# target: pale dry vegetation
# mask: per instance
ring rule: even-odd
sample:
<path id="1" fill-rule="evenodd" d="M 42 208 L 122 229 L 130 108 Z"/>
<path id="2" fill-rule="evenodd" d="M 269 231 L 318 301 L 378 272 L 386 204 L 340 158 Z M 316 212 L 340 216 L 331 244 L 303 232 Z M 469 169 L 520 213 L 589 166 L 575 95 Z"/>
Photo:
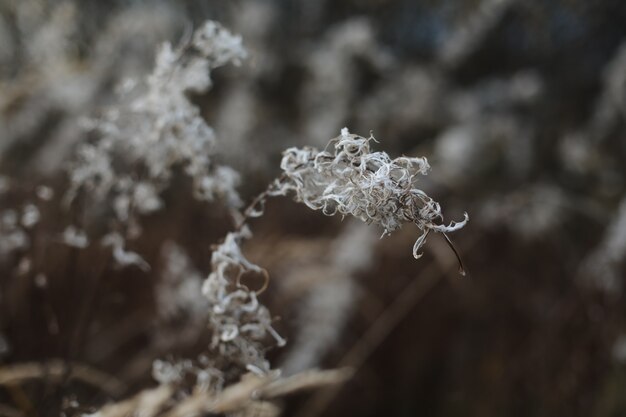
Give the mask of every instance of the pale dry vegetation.
<path id="1" fill-rule="evenodd" d="M 468 416 L 619 415 L 626 410 L 626 337 L 623 281 L 626 252 L 626 139 L 626 51 L 625 8 L 620 2 L 536 1 L 414 2 L 410 1 L 316 2 L 292 0 L 219 2 L 113 1 L 4 0 L 0 8 L 0 416 L 250 416 L 415 415 Z"/>

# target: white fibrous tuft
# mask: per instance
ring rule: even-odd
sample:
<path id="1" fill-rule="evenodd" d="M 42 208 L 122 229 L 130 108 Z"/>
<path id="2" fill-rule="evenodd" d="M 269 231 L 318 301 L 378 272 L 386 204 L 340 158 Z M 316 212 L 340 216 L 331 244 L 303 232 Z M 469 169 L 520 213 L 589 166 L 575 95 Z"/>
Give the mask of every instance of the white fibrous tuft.
<path id="1" fill-rule="evenodd" d="M 26 249 L 30 246 L 30 239 L 27 233 L 19 222 L 19 215 L 16 210 L 8 209 L 0 213 L 0 259 L 4 259 L 16 251 Z"/>
<path id="2" fill-rule="evenodd" d="M 343 128 L 340 135 L 331 141 L 327 147 L 334 147 L 332 151 L 320 151 L 311 147 L 286 149 L 280 166 L 284 172 L 282 177 L 276 181 L 270 194 L 275 195 L 284 195 L 294 191 L 296 200 L 315 210 L 320 210 L 327 215 L 351 215 L 365 222 L 377 224 L 384 228 L 384 236 L 400 228 L 404 222 L 412 222 L 423 232 L 416 242 L 413 249 L 414 258 L 420 258 L 419 250 L 423 245 L 429 232 L 452 232 L 464 227 L 468 220 L 467 213 L 462 221 L 444 225 L 440 205 L 415 185 L 419 175 L 426 175 L 430 167 L 425 158 L 400 157 L 392 159 L 384 152 L 371 152 L 370 142 L 374 137 L 366 138 L 349 133 L 348 128 Z"/>
<path id="3" fill-rule="evenodd" d="M 42 185 L 36 187 L 35 192 L 38 198 L 44 201 L 50 201 L 54 196 L 54 190 L 50 187 Z"/>
<path id="4" fill-rule="evenodd" d="M 267 272 L 244 257 L 239 246 L 242 239 L 248 238 L 252 235 L 245 225 L 240 231 L 229 233 L 222 244 L 217 247 L 212 255 L 212 272 L 205 281 L 202 288 L 203 293 L 209 301 L 209 327 L 212 332 L 211 349 L 215 350 L 227 365 L 255 371 L 266 372 L 270 370 L 269 364 L 264 357 L 264 342 L 268 335 L 275 339 L 277 346 L 284 346 L 285 340 L 272 328 L 272 320 L 268 309 L 258 301 L 258 291 L 252 290 L 241 282 L 242 278 L 248 280 L 263 279 L 262 290 L 267 282 Z"/>
<path id="5" fill-rule="evenodd" d="M 196 190 L 197 195 L 200 199 L 210 201 L 219 196 L 225 203 L 229 207 L 239 207 L 241 204 L 241 200 L 236 188 L 239 184 L 240 180 L 240 176 L 238 172 L 227 166 L 218 166 L 211 175 L 203 177 Z"/>
<path id="6" fill-rule="evenodd" d="M 193 180 L 195 198 L 204 201 L 223 199 L 231 208 L 242 205 L 235 188 L 239 182 L 238 173 L 213 163 L 217 143 L 214 132 L 201 115 L 200 110 L 188 97 L 188 93 L 205 93 L 211 86 L 210 70 L 231 62 L 238 64 L 246 55 L 239 38 L 215 22 L 209 21 L 194 33 L 192 42 L 175 48 L 167 42 L 158 49 L 153 72 L 142 82 L 127 82 L 121 90 L 120 104 L 107 110 L 98 120 L 86 120 L 83 126 L 96 132 L 98 137 L 95 142 L 82 145 L 78 150 L 76 161 L 70 167 L 70 186 L 65 201 L 72 202 L 81 191 L 97 203 L 111 198 L 114 203 L 113 211 L 120 222 L 131 222 L 134 213 L 145 214 L 161 209 L 162 203 L 158 194 L 167 187 L 174 172 L 179 169 Z"/>
<path id="7" fill-rule="evenodd" d="M 130 251 L 125 248 L 126 241 L 118 232 L 113 232 L 104 236 L 101 241 L 102 245 L 111 247 L 113 259 L 115 263 L 118 267 L 136 266 L 144 271 L 150 271 L 150 266 L 137 252 Z"/>
<path id="8" fill-rule="evenodd" d="M 135 182 L 129 177 L 125 177 L 120 179 L 115 186 L 116 196 L 113 202 L 113 207 L 115 211 L 117 218 L 124 222 L 128 222 L 131 217 L 131 208 L 142 214 L 148 214 L 162 208 L 162 203 L 158 195 L 154 184 L 143 181 Z"/>
<path id="9" fill-rule="evenodd" d="M 85 232 L 72 225 L 66 227 L 62 235 L 62 242 L 71 247 L 82 249 L 86 248 L 89 244 L 89 240 Z"/>
<path id="10" fill-rule="evenodd" d="M 24 228 L 29 229 L 36 225 L 39 221 L 41 216 L 39 209 L 35 205 L 31 204 L 27 204 L 23 209 L 21 220 L 21 223 Z"/>
<path id="11" fill-rule="evenodd" d="M 204 56 L 208 57 L 212 67 L 218 67 L 231 62 L 236 65 L 240 65 L 242 60 L 246 58 L 247 54 L 246 50 L 242 47 L 242 40 L 241 36 L 233 34 L 214 21 L 206 21 L 204 25 L 195 32 L 193 42 L 195 47 L 201 51 Z"/>
<path id="12" fill-rule="evenodd" d="M 161 384 L 179 384 L 184 380 L 192 379 L 194 382 L 194 389 L 204 391 L 219 392 L 223 389 L 224 381 L 224 374 L 220 371 L 211 366 L 211 359 L 205 356 L 201 356 L 197 361 L 186 359 L 171 361 L 160 360 L 158 359 L 153 362 L 152 369 L 152 375 L 155 380 Z"/>

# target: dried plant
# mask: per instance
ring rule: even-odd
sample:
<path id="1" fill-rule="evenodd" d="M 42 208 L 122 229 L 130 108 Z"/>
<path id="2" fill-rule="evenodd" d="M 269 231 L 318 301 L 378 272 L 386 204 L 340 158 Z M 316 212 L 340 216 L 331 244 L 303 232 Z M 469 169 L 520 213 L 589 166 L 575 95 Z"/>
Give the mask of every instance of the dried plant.
<path id="1" fill-rule="evenodd" d="M 239 181 L 238 174 L 228 167 L 215 164 L 212 159 L 215 153 L 216 141 L 214 132 L 201 115 L 198 107 L 190 101 L 188 93 L 205 93 L 211 86 L 210 71 L 231 62 L 237 65 L 246 55 L 240 37 L 232 34 L 216 22 L 209 21 L 193 33 L 192 39 L 175 48 L 169 43 L 165 43 L 158 49 L 154 71 L 141 84 L 129 80 L 122 88 L 120 104 L 107 110 L 101 118 L 85 122 L 86 126 L 96 131 L 99 136 L 95 143 L 80 145 L 75 162 L 71 164 L 69 172 L 71 183 L 65 197 L 68 202 L 73 202 L 82 190 L 89 198 L 92 205 L 112 201 L 112 209 L 119 222 L 133 226 L 128 230 L 131 236 L 139 234 L 136 214 L 149 214 L 163 207 L 158 193 L 167 188 L 175 169 L 181 169 L 193 179 L 194 194 L 199 200 L 208 201 L 220 198 L 230 207 L 240 206 L 240 199 L 235 187 Z"/>
<path id="2" fill-rule="evenodd" d="M 462 228 L 469 219 L 444 225 L 440 206 L 416 185 L 419 175 L 426 175 L 429 167 L 425 158 L 400 157 L 392 159 L 385 153 L 370 150 L 371 138 L 350 134 L 346 127 L 322 152 L 310 147 L 285 150 L 281 164 L 283 174 L 241 214 L 242 201 L 238 191 L 239 173 L 217 161 L 219 141 L 190 95 L 206 93 L 212 86 L 211 71 L 227 64 L 239 65 L 247 55 L 240 38 L 214 21 L 207 21 L 176 46 L 164 42 L 157 51 L 154 68 L 146 78 L 122 82 L 118 87 L 117 103 L 110 106 L 98 117 L 81 121 L 89 137 L 79 144 L 67 168 L 69 188 L 61 194 L 71 221 L 53 232 L 55 241 L 70 247 L 73 254 L 93 249 L 93 241 L 110 249 L 111 272 L 131 265 L 147 274 L 155 271 L 143 253 L 129 249 L 129 240 L 143 235 L 139 217 L 167 209 L 161 194 L 171 186 L 173 177 L 181 171 L 192 180 L 194 197 L 201 202 L 219 200 L 238 225 L 212 250 L 211 271 L 201 286 L 201 275 L 183 249 L 171 242 L 161 244 L 166 261 L 158 283 L 153 284 L 157 320 L 152 324 L 162 332 L 151 341 L 159 353 L 194 342 L 202 331 L 208 331 L 210 342 L 198 356 L 159 358 L 152 363 L 152 375 L 161 387 L 140 393 L 129 400 L 103 407 L 94 415 L 163 414 L 174 416 L 200 412 L 244 412 L 250 405 L 261 406 L 263 401 L 303 388 L 336 383 L 348 377 L 347 371 L 323 373 L 309 371 L 337 338 L 356 292 L 350 276 L 365 267 L 373 246 L 371 236 L 352 232 L 351 227 L 337 242 L 327 266 L 332 279 L 312 292 L 307 307 L 301 311 L 302 330 L 285 365 L 291 377 L 281 380 L 265 355 L 270 348 L 286 346 L 286 341 L 274 328 L 272 315 L 258 297 L 268 288 L 269 272 L 245 258 L 240 246 L 252 236 L 246 220 L 263 214 L 266 197 L 294 194 L 296 200 L 327 215 L 342 214 L 384 227 L 384 237 L 410 221 L 422 232 L 412 248 L 415 259 L 431 231 L 445 234 Z M 342 81 L 354 66 L 353 57 L 363 56 L 377 66 L 389 65 L 389 56 L 375 44 L 372 28 L 367 21 L 356 20 L 337 28 L 330 38 L 331 50 L 321 49 L 312 54 L 309 63 L 317 74 L 307 90 L 307 104 L 312 115 L 307 126 L 314 142 L 319 139 L 320 121 L 343 119 L 348 109 L 349 94 L 354 88 Z M 0 219 L 0 258 L 30 249 L 32 230 L 43 217 L 36 204 L 25 202 L 19 210 L 4 210 Z M 33 258 L 23 257 L 19 268 L 30 275 L 41 290 L 48 289 L 48 276 L 31 269 Z M 39 36 L 31 55 L 49 60 L 61 52 L 45 51 L 45 36 Z M 55 194 L 51 188 L 39 185 L 34 192 L 41 201 L 51 201 Z M 94 236 L 85 221 L 90 216 L 104 224 Z M 70 377 L 74 371 L 55 361 L 55 374 Z M 317 109 L 320 100 L 334 102 L 331 111 Z M 172 331 L 178 318 L 188 319 L 188 325 Z M 65 42 L 74 27 L 54 35 Z M 324 67 L 328 61 L 337 61 L 334 73 Z M 324 317 L 337 319 L 336 328 L 330 328 Z M 305 316 L 322 316 L 305 325 Z M 58 65 L 65 66 L 68 59 L 64 54 Z M 40 377 L 43 372 L 37 366 L 33 377 Z M 343 253 L 340 247 L 349 246 L 351 250 Z M 0 335 L 3 346 L 9 343 Z"/>
<path id="3" fill-rule="evenodd" d="M 282 346 L 287 342 L 272 328 L 270 312 L 259 302 L 257 295 L 267 287 L 267 272 L 260 267 L 248 261 L 243 255 L 240 248 L 241 240 L 250 237 L 249 229 L 244 225 L 240 231 L 229 233 L 222 244 L 215 249 L 212 255 L 212 272 L 205 281 L 202 289 L 209 302 L 209 327 L 213 334 L 211 348 L 217 352 L 221 361 L 225 362 L 223 366 L 238 366 L 246 370 L 262 374 L 270 369 L 269 363 L 264 358 L 264 340 L 268 334 L 274 338 L 278 346 Z M 241 280 L 246 275 L 253 275 L 265 280 L 259 290 L 250 290 Z"/>
<path id="4" fill-rule="evenodd" d="M 285 195 L 293 192 L 296 199 L 314 210 L 320 210 L 327 215 L 351 215 L 369 224 L 373 223 L 384 227 L 383 236 L 389 234 L 408 222 L 414 223 L 422 233 L 413 246 L 413 255 L 416 259 L 421 256 L 420 251 L 430 231 L 444 233 L 452 232 L 463 228 L 468 220 L 467 212 L 463 221 L 452 222 L 448 225 L 441 224 L 443 217 L 439 204 L 415 185 L 419 175 L 426 175 L 430 167 L 425 158 L 403 157 L 392 159 L 384 152 L 371 152 L 370 142 L 375 140 L 373 136 L 366 138 L 350 133 L 345 127 L 339 136 L 331 141 L 327 147 L 334 149 L 320 151 L 310 147 L 286 149 L 281 164 L 284 175 L 272 185 L 269 195 Z"/>

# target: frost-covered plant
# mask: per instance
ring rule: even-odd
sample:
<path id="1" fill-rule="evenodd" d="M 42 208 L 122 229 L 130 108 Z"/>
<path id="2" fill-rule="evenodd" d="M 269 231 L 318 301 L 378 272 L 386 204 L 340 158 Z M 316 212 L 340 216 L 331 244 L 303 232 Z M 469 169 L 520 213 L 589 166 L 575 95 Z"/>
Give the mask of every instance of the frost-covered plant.
<path id="1" fill-rule="evenodd" d="M 331 141 L 324 151 L 308 147 L 287 149 L 280 164 L 284 174 L 273 185 L 269 195 L 284 195 L 294 192 L 296 200 L 315 210 L 320 210 L 327 215 L 351 215 L 369 224 L 374 223 L 385 228 L 382 237 L 400 228 L 404 223 L 412 222 L 423 232 L 413 246 L 413 256 L 418 259 L 421 255 L 419 251 L 425 242 L 430 231 L 443 233 L 452 232 L 464 227 L 468 220 L 467 212 L 463 221 L 444 224 L 440 205 L 415 185 L 419 175 L 426 175 L 430 167 L 425 158 L 403 157 L 392 159 L 384 152 L 372 152 L 369 146 L 374 137 L 366 138 L 352 134 L 345 127 L 339 136 Z"/>
<path id="2" fill-rule="evenodd" d="M 124 223 L 132 223 L 134 213 L 147 214 L 162 208 L 159 193 L 167 187 L 175 169 L 180 168 L 193 179 L 195 197 L 206 202 L 221 197 L 230 208 L 240 205 L 240 198 L 234 188 L 239 181 L 237 173 L 228 167 L 215 164 L 212 159 L 215 153 L 216 141 L 214 131 L 201 116 L 199 108 L 190 101 L 188 93 L 205 93 L 211 86 L 210 71 L 231 62 L 237 65 L 246 55 L 240 37 L 232 34 L 216 22 L 208 21 L 194 33 L 191 41 L 175 48 L 166 42 L 158 49 L 154 71 L 142 83 L 128 82 L 122 88 L 120 104 L 107 110 L 99 120 L 89 121 L 85 124 L 99 135 L 95 143 L 84 144 L 78 149 L 77 158 L 70 170 L 71 185 L 66 196 L 67 201 L 73 201 L 82 189 L 94 202 L 113 201 L 112 208 L 118 220 Z"/>
<path id="3" fill-rule="evenodd" d="M 257 298 L 267 287 L 269 277 L 265 270 L 246 259 L 240 248 L 243 239 L 251 238 L 251 233 L 247 225 L 243 224 L 237 230 L 228 234 L 220 245 L 216 246 L 212 254 L 211 265 L 212 271 L 202 284 L 201 293 L 204 297 L 204 304 L 194 298 L 193 303 L 195 307 L 206 309 L 207 325 L 211 335 L 211 340 L 208 354 L 202 354 L 195 360 L 186 359 L 170 361 L 158 360 L 153 363 L 153 376 L 161 383 L 181 383 L 189 378 L 193 380 L 196 388 L 217 392 L 222 391 L 225 381 L 234 381 L 247 372 L 251 372 L 260 375 L 267 375 L 272 368 L 265 356 L 269 335 L 279 347 L 287 343 L 272 326 L 272 318 L 268 309 Z M 188 274 L 184 278 L 178 277 L 178 291 L 185 290 L 184 297 L 190 299 L 194 284 L 188 281 L 195 278 L 179 253 L 174 255 L 178 260 L 178 265 L 169 265 L 167 274 Z M 242 282 L 243 277 L 247 279 L 262 278 L 263 282 L 258 290 L 251 289 Z M 165 300 L 161 298 L 159 304 L 171 304 L 172 300 Z M 192 313 L 194 320 L 198 317 L 199 310 Z M 172 298 L 173 294 L 170 292 L 162 296 Z M 175 276 L 170 276 L 168 280 L 173 281 Z M 171 306 L 175 309 L 181 306 Z"/>
<path id="4" fill-rule="evenodd" d="M 210 303 L 209 324 L 212 334 L 211 349 L 219 353 L 219 358 L 226 359 L 226 364 L 256 372 L 266 372 L 271 369 L 264 356 L 264 342 L 269 334 L 280 347 L 285 342 L 272 327 L 271 317 L 267 309 L 259 303 L 257 295 L 265 289 L 265 284 L 257 291 L 251 290 L 241 282 L 244 275 L 267 278 L 267 271 L 245 259 L 241 251 L 240 242 L 251 235 L 244 219 L 263 215 L 266 197 L 295 193 L 296 200 L 327 215 L 351 215 L 363 221 L 380 225 L 384 228 L 383 236 L 397 230 L 406 222 L 412 222 L 422 231 L 413 248 L 415 259 L 420 257 L 419 251 L 430 231 L 445 233 L 461 229 L 469 221 L 466 213 L 463 221 L 442 225 L 443 217 L 439 204 L 416 186 L 417 176 L 427 174 L 429 166 L 425 158 L 398 157 L 392 160 L 385 152 L 371 152 L 369 139 L 352 134 L 344 127 L 340 136 L 332 140 L 327 148 L 333 146 L 333 151 L 319 151 L 313 148 L 292 148 L 285 150 L 281 165 L 283 174 L 248 207 L 236 231 L 227 235 L 223 243 L 216 248 L 212 256 L 212 272 L 203 285 L 203 291 Z"/>
<path id="5" fill-rule="evenodd" d="M 249 229 L 244 225 L 237 231 L 228 234 L 223 242 L 212 253 L 212 272 L 205 281 L 202 290 L 210 303 L 209 316 L 209 327 L 212 332 L 211 348 L 219 353 L 219 357 L 224 361 L 226 366 L 238 366 L 243 369 L 258 373 L 270 371 L 270 366 L 264 356 L 264 341 L 268 335 L 274 338 L 278 346 L 284 346 L 285 340 L 272 328 L 272 319 L 267 308 L 260 303 L 257 297 L 267 286 L 267 271 L 247 260 L 242 253 L 240 247 L 241 241 L 251 236 Z M 265 281 L 259 290 L 252 290 L 241 281 L 246 274 L 249 278 L 262 277 Z"/>

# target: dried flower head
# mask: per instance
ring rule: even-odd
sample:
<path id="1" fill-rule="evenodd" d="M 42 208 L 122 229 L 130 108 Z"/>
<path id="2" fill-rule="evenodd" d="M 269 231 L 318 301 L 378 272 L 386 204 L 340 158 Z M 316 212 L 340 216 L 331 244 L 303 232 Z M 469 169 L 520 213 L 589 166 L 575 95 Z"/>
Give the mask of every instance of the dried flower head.
<path id="1" fill-rule="evenodd" d="M 122 222 L 131 222 L 134 210 L 144 215 L 157 210 L 163 206 L 159 194 L 169 185 L 170 179 L 176 169 L 181 169 L 193 180 L 195 198 L 208 202 L 221 197 L 229 207 L 237 207 L 241 202 L 235 187 L 240 179 L 237 172 L 228 167 L 215 164 L 213 158 L 216 152 L 217 141 L 213 130 L 202 117 L 200 110 L 188 97 L 189 92 L 206 93 L 211 86 L 211 71 L 230 62 L 238 65 L 246 56 L 240 37 L 232 34 L 216 22 L 208 21 L 196 31 L 191 42 L 175 47 L 165 42 L 157 51 L 155 66 L 151 74 L 140 82 L 127 82 L 121 90 L 120 103 L 104 112 L 100 119 L 85 121 L 85 127 L 98 132 L 97 141 L 81 145 L 69 172 L 71 184 L 65 199 L 71 202 L 83 189 L 94 202 L 106 201 L 112 197 L 117 218 Z"/>
<path id="2" fill-rule="evenodd" d="M 226 361 L 225 366 L 234 365 L 255 372 L 267 372 L 270 368 L 264 357 L 264 346 L 263 342 L 269 333 L 280 347 L 286 342 L 272 327 L 272 320 L 268 309 L 259 302 L 257 295 L 264 290 L 267 281 L 259 291 L 251 290 L 241 282 L 243 275 L 248 274 L 262 277 L 267 280 L 267 275 L 265 270 L 247 260 L 243 255 L 239 246 L 242 239 L 250 237 L 251 233 L 245 225 L 239 231 L 228 234 L 223 243 L 216 248 L 212 255 L 212 272 L 204 282 L 203 292 L 209 301 L 209 326 L 212 332 L 211 348 L 217 350 L 220 358 Z"/>
<path id="3" fill-rule="evenodd" d="M 445 233 L 455 231 L 465 226 L 468 220 L 467 212 L 463 221 L 452 222 L 448 225 L 442 224 L 443 218 L 440 205 L 415 185 L 419 175 L 426 175 L 430 167 L 425 158 L 400 157 L 392 159 L 384 152 L 371 152 L 370 143 L 374 138 L 366 138 L 349 133 L 348 128 L 344 128 L 339 136 L 331 141 L 323 152 L 310 147 L 300 148 L 290 148 L 285 151 L 281 164 L 283 175 L 274 185 L 270 191 L 270 195 L 283 195 L 294 191 L 296 200 L 315 210 L 320 210 L 327 215 L 351 215 L 369 224 L 374 223 L 384 227 L 383 237 L 400 228 L 403 223 L 412 222 L 422 231 L 413 248 L 413 256 L 418 259 L 421 255 L 419 251 L 430 231 Z"/>

